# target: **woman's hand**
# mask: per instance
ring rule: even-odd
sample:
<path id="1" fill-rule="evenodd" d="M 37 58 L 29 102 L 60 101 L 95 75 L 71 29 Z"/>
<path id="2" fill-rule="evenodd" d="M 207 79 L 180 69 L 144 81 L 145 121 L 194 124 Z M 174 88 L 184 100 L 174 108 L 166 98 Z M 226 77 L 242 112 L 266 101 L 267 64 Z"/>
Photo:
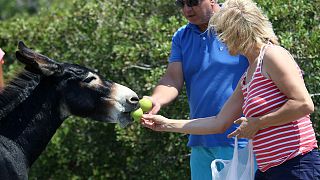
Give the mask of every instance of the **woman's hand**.
<path id="1" fill-rule="evenodd" d="M 169 119 L 160 115 L 146 114 L 144 114 L 141 119 L 141 124 L 145 127 L 146 127 L 155 131 L 165 131 L 170 128 Z"/>
<path id="2" fill-rule="evenodd" d="M 236 124 L 240 124 L 240 126 L 234 131 L 228 135 L 228 138 L 235 137 L 233 136 L 238 136 L 238 138 L 242 138 L 253 139 L 255 135 L 259 130 L 259 126 L 258 125 L 259 119 L 255 117 L 242 117 L 233 122 Z"/>

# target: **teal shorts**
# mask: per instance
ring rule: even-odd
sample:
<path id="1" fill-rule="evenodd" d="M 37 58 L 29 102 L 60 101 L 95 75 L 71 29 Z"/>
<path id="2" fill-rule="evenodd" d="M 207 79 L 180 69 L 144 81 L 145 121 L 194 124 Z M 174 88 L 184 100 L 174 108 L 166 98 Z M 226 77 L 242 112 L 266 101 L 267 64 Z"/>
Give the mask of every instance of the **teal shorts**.
<path id="1" fill-rule="evenodd" d="M 207 148 L 196 146 L 198 147 L 192 147 L 191 150 L 190 164 L 191 172 L 191 179 L 194 180 L 212 180 L 211 166 L 211 162 L 215 159 L 223 159 L 227 160 L 232 159 L 234 147 L 219 147 Z M 219 168 L 223 168 L 222 164 L 221 167 L 217 167 Z"/>

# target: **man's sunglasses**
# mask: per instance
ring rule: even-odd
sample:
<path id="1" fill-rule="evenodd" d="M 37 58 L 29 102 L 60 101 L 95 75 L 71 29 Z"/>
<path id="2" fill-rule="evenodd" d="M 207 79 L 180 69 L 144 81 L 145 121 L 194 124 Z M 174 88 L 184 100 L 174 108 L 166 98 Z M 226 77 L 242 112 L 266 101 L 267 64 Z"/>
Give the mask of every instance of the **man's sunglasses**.
<path id="1" fill-rule="evenodd" d="M 176 6 L 180 8 L 184 8 L 185 3 L 188 7 L 191 7 L 199 5 L 200 0 L 184 0 L 186 1 L 182 0 L 176 0 L 175 5 L 176 3 Z"/>

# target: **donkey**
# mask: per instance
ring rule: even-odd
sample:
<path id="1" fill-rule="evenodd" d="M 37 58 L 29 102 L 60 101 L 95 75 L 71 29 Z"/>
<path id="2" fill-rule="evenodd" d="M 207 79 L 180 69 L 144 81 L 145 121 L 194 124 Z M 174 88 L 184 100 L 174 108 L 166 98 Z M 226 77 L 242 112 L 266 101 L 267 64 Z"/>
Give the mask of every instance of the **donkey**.
<path id="1" fill-rule="evenodd" d="M 25 65 L 25 70 L 10 82 L 0 94 L 0 180 L 15 179 L 28 179 L 28 171 L 31 166 L 43 151 L 58 128 L 69 115 L 73 115 L 99 121 L 110 123 L 119 123 L 123 128 L 134 120 L 130 117 L 130 112 L 138 108 L 138 103 L 139 99 L 136 93 L 126 87 L 110 81 L 104 81 L 100 75 L 88 68 L 73 64 L 63 63 L 59 63 L 45 56 L 28 49 L 21 40 L 18 44 L 18 50 L 16 53 L 16 58 Z"/>

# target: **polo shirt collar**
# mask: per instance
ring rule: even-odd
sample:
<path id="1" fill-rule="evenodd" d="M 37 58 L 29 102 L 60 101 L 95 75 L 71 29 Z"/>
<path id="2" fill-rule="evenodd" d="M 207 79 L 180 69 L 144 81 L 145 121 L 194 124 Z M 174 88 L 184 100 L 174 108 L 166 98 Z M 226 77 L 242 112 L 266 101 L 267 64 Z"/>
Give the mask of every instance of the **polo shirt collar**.
<path id="1" fill-rule="evenodd" d="M 190 23 L 188 23 L 186 27 L 187 28 L 191 29 L 191 30 L 197 34 L 199 34 L 199 35 L 207 33 L 207 35 L 209 30 L 207 27 L 206 31 L 202 32 L 200 30 L 198 26 L 194 24 Z M 215 36 L 215 33 L 210 33 L 210 34 Z"/>

